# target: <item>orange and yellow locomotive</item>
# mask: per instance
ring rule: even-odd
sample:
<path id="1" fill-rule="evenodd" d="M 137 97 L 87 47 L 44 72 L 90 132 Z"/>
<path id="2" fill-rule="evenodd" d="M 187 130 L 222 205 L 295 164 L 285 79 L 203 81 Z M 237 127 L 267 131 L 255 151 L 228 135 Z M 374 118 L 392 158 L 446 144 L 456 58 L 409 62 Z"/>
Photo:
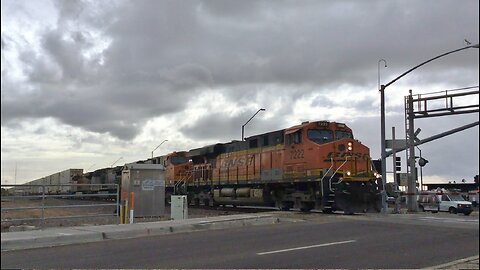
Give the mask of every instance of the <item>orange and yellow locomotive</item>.
<path id="1" fill-rule="evenodd" d="M 275 206 L 285 210 L 296 208 L 306 211 L 317 209 L 328 213 L 338 210 L 348 212 L 380 211 L 381 207 L 381 197 L 368 148 L 353 137 L 352 130 L 342 123 L 322 121 L 304 123 L 292 127 L 249 137 L 242 141 L 215 144 L 183 152 L 175 152 L 161 158 L 166 168 L 166 178 L 167 198 L 172 194 L 187 194 L 190 201 L 196 204 L 215 205 L 252 205 Z"/>

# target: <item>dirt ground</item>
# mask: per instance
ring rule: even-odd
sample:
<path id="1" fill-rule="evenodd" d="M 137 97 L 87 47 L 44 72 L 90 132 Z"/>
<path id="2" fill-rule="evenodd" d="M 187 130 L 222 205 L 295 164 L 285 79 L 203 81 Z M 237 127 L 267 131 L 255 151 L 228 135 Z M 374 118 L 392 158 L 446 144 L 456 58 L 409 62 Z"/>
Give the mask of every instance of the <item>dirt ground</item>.
<path id="1" fill-rule="evenodd" d="M 64 227 L 94 225 L 118 224 L 119 218 L 117 215 L 115 206 L 104 204 L 113 204 L 114 202 L 79 200 L 48 198 L 42 203 L 41 199 L 33 200 L 2 200 L 1 203 L 1 232 L 9 231 L 11 226 L 17 226 L 22 225 L 35 226 L 35 229 L 54 227 Z M 188 212 L 189 218 L 204 217 L 237 214 L 240 212 L 234 209 L 216 208 L 209 209 L 189 207 Z M 170 205 L 165 206 L 165 213 L 163 216 L 155 217 L 135 218 L 135 222 L 144 222 L 166 220 L 170 220 Z M 41 207 L 43 203 L 46 207 L 57 206 L 62 206 L 62 208 L 57 208 L 37 209 L 9 210 L 5 210 L 5 208 L 32 207 Z M 10 221 L 13 219 L 37 219 L 35 220 Z M 75 205 L 82 205 L 82 207 L 72 207 Z M 42 216 L 46 219 L 42 222 Z M 103 216 L 94 216 L 96 215 L 105 215 Z"/>

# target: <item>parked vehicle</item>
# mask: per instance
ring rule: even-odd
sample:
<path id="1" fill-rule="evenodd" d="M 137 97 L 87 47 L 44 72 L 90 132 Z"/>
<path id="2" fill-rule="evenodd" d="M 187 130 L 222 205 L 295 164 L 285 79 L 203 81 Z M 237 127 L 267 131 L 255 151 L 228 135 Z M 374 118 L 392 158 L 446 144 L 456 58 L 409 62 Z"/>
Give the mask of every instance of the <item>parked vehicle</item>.
<path id="1" fill-rule="evenodd" d="M 450 193 L 448 194 L 442 194 L 441 197 L 440 206 L 439 210 L 441 211 L 453 213 L 453 214 L 462 213 L 465 215 L 469 215 L 473 212 L 472 204 L 471 202 L 465 201 L 465 199 L 459 194 Z"/>
<path id="2" fill-rule="evenodd" d="M 419 195 L 418 202 L 418 207 L 420 211 L 431 211 L 432 213 L 436 213 L 440 211 L 440 199 L 437 194 L 438 193 L 432 193 L 430 194 L 425 194 Z"/>

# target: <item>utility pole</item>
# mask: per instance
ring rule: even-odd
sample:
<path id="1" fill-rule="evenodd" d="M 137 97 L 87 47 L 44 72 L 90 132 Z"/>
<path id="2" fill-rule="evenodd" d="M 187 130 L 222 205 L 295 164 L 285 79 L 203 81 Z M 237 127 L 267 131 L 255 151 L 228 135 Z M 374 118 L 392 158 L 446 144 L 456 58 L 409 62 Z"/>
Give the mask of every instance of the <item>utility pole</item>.
<path id="1" fill-rule="evenodd" d="M 407 97 L 408 107 L 408 146 L 409 148 L 407 153 L 408 155 L 408 167 L 410 168 L 410 172 L 408 175 L 408 197 L 407 195 L 408 201 L 407 203 L 409 212 L 415 212 L 418 210 L 417 203 L 415 198 L 416 193 L 416 178 L 415 141 L 414 120 L 413 103 L 412 90 L 409 90 L 409 96 Z"/>

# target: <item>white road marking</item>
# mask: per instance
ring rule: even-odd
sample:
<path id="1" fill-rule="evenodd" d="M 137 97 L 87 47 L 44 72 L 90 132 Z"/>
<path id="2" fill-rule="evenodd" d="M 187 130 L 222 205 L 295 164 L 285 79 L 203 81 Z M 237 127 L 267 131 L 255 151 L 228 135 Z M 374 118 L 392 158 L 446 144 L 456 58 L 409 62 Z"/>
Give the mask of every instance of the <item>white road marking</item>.
<path id="1" fill-rule="evenodd" d="M 65 235 L 68 236 L 73 234 L 67 233 L 57 233 L 60 235 Z"/>
<path id="2" fill-rule="evenodd" d="M 292 248 L 288 249 L 278 250 L 265 252 L 257 253 L 257 255 L 265 255 L 277 253 L 292 251 L 306 249 L 312 248 L 329 246 L 343 244 L 352 243 L 357 241 L 355 240 L 349 240 L 345 241 L 336 242 L 321 244 L 308 246 Z"/>
<path id="3" fill-rule="evenodd" d="M 477 219 L 465 219 L 457 218 L 431 217 L 421 217 L 418 219 L 425 220 L 435 220 L 440 221 L 453 223 L 454 222 L 471 223 L 477 223 L 480 221 Z"/>

